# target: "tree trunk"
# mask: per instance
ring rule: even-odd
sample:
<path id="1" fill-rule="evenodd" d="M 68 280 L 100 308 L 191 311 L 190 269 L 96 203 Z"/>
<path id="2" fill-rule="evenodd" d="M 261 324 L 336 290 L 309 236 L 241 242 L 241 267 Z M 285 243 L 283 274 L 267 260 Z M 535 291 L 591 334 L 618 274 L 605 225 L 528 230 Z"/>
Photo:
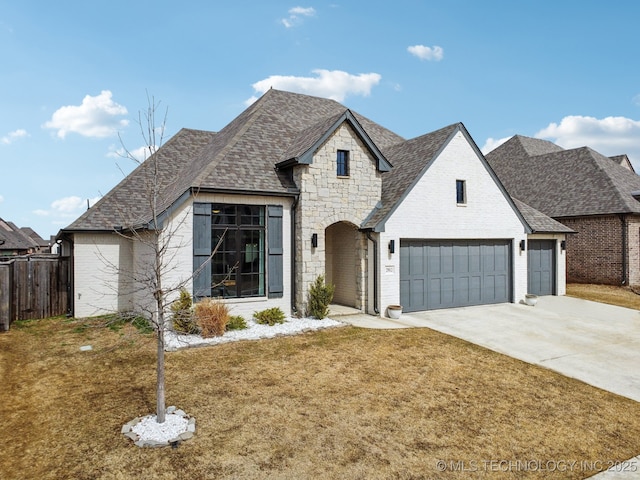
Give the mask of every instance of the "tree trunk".
<path id="1" fill-rule="evenodd" d="M 164 348 L 165 344 L 164 339 L 164 325 L 158 325 L 157 338 L 157 415 L 157 423 L 164 423 L 165 419 L 165 355 Z"/>

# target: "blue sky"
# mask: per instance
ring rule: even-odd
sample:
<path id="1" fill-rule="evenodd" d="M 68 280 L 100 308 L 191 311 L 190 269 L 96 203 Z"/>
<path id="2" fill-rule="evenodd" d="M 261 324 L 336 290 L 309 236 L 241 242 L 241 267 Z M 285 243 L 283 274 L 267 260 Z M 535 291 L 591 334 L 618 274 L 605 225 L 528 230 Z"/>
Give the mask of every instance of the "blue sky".
<path id="1" fill-rule="evenodd" d="M 409 139 L 459 121 L 463 123 L 484 153 L 514 134 L 545 138 L 567 148 L 587 145 L 606 155 L 627 153 L 638 170 L 640 161 L 640 38 L 637 34 L 640 1 L 412 1 L 382 2 L 362 1 L 253 1 L 217 2 L 208 1 L 64 0 L 60 2 L 0 0 L 0 217 L 23 227 L 31 227 L 44 238 L 57 233 L 134 168 L 133 162 L 117 156 L 121 140 L 132 151 L 144 145 L 137 122 L 139 112 L 147 108 L 147 92 L 168 109 L 166 139 L 183 127 L 219 131 L 269 87 L 332 98 Z"/>

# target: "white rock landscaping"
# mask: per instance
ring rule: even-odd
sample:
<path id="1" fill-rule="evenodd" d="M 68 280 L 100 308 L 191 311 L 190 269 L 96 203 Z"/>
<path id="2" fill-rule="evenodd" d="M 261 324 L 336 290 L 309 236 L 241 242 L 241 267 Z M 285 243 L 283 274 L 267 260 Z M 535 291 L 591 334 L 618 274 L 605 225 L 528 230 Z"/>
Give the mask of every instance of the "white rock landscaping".
<path id="1" fill-rule="evenodd" d="M 135 445 L 142 447 L 154 447 L 177 446 L 180 442 L 191 439 L 195 434 L 195 418 L 191 417 L 184 412 L 174 406 L 167 407 L 164 423 L 157 423 L 157 415 L 148 415 L 144 417 L 138 417 L 125 424 L 122 428 L 121 432 L 128 438 L 134 441 Z"/>

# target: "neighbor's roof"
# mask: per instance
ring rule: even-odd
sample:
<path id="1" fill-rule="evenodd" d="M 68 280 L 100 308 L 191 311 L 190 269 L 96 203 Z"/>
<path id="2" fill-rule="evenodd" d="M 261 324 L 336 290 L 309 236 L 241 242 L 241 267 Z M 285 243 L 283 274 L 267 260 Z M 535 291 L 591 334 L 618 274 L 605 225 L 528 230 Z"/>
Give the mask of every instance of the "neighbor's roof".
<path id="1" fill-rule="evenodd" d="M 640 177 L 614 160 L 587 147 L 565 150 L 547 141 L 517 135 L 486 155 L 487 160 L 511 195 L 545 214 L 555 218 L 577 216 L 624 213 L 640 213 L 640 203 L 631 194 L 640 190 Z"/>
<path id="2" fill-rule="evenodd" d="M 45 247 L 49 244 L 30 228 L 18 228 L 14 223 L 0 219 L 0 250 L 27 250 L 32 248 Z"/>

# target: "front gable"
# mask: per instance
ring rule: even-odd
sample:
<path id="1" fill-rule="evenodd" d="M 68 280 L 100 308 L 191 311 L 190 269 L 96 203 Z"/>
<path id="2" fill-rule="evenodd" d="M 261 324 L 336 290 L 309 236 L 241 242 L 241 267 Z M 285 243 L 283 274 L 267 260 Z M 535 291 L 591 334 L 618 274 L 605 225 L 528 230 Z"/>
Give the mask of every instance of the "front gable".
<path id="1" fill-rule="evenodd" d="M 413 186 L 406 194 L 398 208 L 387 222 L 387 229 L 399 220 L 403 221 L 420 212 L 418 225 L 424 228 L 426 234 L 433 238 L 513 238 L 527 231 L 528 227 L 521 214 L 473 142 L 462 129 L 458 129 L 443 146 L 436 156 L 431 160 Z"/>
<path id="2" fill-rule="evenodd" d="M 311 218 L 318 228 L 323 224 L 323 228 L 337 221 L 348 221 L 359 227 L 380 200 L 382 184 L 382 173 L 378 167 L 380 159 L 370 148 L 369 144 L 359 135 L 350 122 L 345 121 L 332 130 L 331 135 L 327 136 L 322 143 L 313 149 L 314 153 L 308 163 L 301 163 L 294 167 L 293 178 L 300 191 L 300 206 L 303 217 Z M 338 156 L 346 157 L 346 171 L 340 171 Z"/>
<path id="3" fill-rule="evenodd" d="M 390 170 L 392 166 L 369 136 L 350 110 L 347 109 L 344 113 L 327 119 L 300 132 L 283 155 L 283 159 L 275 165 L 278 169 L 296 165 L 311 164 L 318 151 L 342 126 L 347 125 L 351 128 L 353 134 L 358 137 L 361 142 L 371 155 L 379 172 L 385 172 Z"/>

